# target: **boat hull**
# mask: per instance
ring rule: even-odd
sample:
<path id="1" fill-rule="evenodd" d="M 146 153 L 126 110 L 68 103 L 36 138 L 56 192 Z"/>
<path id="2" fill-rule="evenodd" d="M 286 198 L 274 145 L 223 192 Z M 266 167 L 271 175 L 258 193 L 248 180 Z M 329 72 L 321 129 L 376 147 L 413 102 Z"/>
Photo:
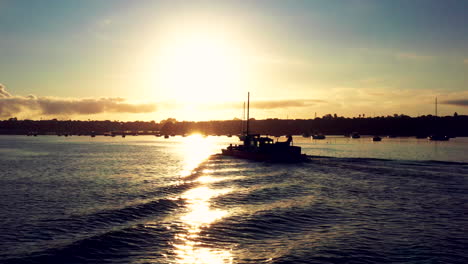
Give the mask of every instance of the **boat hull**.
<path id="1" fill-rule="evenodd" d="M 226 156 L 230 156 L 245 159 L 258 161 L 277 162 L 302 162 L 308 160 L 306 155 L 300 153 L 300 147 L 290 147 L 289 151 L 275 152 L 271 152 L 251 151 L 235 149 L 222 149 L 222 155 Z"/>

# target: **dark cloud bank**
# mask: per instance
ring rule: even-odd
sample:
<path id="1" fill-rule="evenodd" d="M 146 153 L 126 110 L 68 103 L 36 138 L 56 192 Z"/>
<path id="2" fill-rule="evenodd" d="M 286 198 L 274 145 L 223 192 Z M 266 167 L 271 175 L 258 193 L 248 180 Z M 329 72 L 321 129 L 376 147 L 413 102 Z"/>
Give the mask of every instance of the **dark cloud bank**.
<path id="1" fill-rule="evenodd" d="M 458 100 L 448 100 L 443 102 L 443 104 L 447 104 L 452 105 L 468 107 L 468 99 L 462 99 Z"/>
<path id="2" fill-rule="evenodd" d="M 22 96 L 14 96 L 9 93 L 1 83 L 0 86 L 0 118 L 11 117 L 22 113 L 26 113 L 47 115 L 85 115 L 105 113 L 145 113 L 154 112 L 156 109 L 156 105 L 151 103 L 145 104 L 137 104 L 125 103 L 125 99 L 119 98 L 78 99 L 69 99 L 48 97 Z"/>

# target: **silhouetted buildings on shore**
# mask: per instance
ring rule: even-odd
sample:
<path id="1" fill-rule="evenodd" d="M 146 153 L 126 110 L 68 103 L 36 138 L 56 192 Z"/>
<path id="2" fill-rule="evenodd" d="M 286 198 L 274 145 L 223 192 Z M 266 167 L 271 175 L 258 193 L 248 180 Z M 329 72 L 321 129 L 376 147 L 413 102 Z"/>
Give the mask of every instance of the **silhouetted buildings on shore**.
<path id="1" fill-rule="evenodd" d="M 468 116 L 460 115 L 437 117 L 432 115 L 417 117 L 412 117 L 401 115 L 383 117 L 347 118 L 327 115 L 322 118 L 308 119 L 271 119 L 259 120 L 251 119 L 250 124 L 252 132 L 260 134 L 276 136 L 287 135 L 301 135 L 308 131 L 319 131 L 326 135 L 338 135 L 349 134 L 355 131 L 363 135 L 385 135 L 426 137 L 435 133 L 453 136 L 468 136 Z M 138 134 L 143 135 L 147 134 L 170 135 L 187 135 L 193 133 L 198 133 L 208 135 L 233 135 L 242 133 L 242 121 L 237 119 L 233 120 L 192 122 L 188 121 L 177 121 L 171 118 L 159 122 L 151 121 L 147 122 L 141 121 L 126 122 L 114 121 L 85 121 L 71 120 L 65 121 L 55 120 L 18 120 L 14 118 L 0 121 L 0 134 L 23 135 L 56 135 L 89 135 L 93 133 L 97 135 L 129 135 Z"/>

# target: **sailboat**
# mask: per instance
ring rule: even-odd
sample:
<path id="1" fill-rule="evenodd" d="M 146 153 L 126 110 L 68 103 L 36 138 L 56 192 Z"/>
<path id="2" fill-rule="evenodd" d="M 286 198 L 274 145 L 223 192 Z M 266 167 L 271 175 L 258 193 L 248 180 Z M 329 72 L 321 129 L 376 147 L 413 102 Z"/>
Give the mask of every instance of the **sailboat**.
<path id="1" fill-rule="evenodd" d="M 429 140 L 436 141 L 447 141 L 451 138 L 449 136 L 438 133 L 436 133 L 429 136 L 428 137 Z M 437 115 L 438 117 L 437 108 L 437 96 L 435 99 L 435 116 L 437 122 Z"/>
<path id="2" fill-rule="evenodd" d="M 287 136 L 287 141 L 283 142 L 274 142 L 274 140 L 268 137 L 263 137 L 259 134 L 254 134 L 250 133 L 249 121 L 250 92 L 248 94 L 247 110 L 246 131 L 239 137 L 243 144 L 236 146 L 232 146 L 232 144 L 226 148 L 222 150 L 222 155 L 257 161 L 280 162 L 301 162 L 307 160 L 307 156 L 301 153 L 301 147 L 295 146 L 292 145 L 292 135 Z"/>

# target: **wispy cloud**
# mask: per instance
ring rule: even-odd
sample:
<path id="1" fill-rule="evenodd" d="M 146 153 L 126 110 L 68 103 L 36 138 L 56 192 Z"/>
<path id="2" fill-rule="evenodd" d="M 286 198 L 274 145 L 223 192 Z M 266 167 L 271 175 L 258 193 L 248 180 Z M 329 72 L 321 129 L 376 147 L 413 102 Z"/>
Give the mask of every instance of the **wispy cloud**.
<path id="1" fill-rule="evenodd" d="M 265 110 L 272 109 L 301 108 L 305 108 L 317 105 L 318 104 L 326 103 L 326 100 L 310 99 L 291 99 L 287 100 L 269 100 L 250 102 L 250 109 L 261 109 Z M 238 109 L 243 106 L 238 102 L 228 102 L 221 104 L 217 103 L 213 104 L 204 104 L 199 106 L 199 108 L 204 109 L 210 110 L 217 109 Z"/>
<path id="2" fill-rule="evenodd" d="M 307 107 L 315 105 L 320 103 L 324 103 L 325 101 L 324 100 L 308 99 L 298 99 L 296 100 L 288 100 L 266 101 L 259 101 L 252 104 L 252 107 L 262 109 L 271 109 L 282 108 L 301 107 Z"/>
<path id="3" fill-rule="evenodd" d="M 309 67 L 312 65 L 308 61 L 296 58 L 289 58 L 284 56 L 264 55 L 258 55 L 256 56 L 250 56 L 248 59 L 252 62 L 257 64 L 268 65 L 282 66 L 295 67 Z"/>
<path id="4" fill-rule="evenodd" d="M 424 61 L 431 60 L 434 58 L 433 56 L 417 54 L 418 53 L 399 53 L 395 56 L 399 59 L 417 61 Z"/>
<path id="5" fill-rule="evenodd" d="M 112 24 L 113 22 L 112 20 L 108 18 L 106 18 L 99 20 L 97 23 L 98 27 L 99 27 L 103 28 L 108 26 Z"/>
<path id="6" fill-rule="evenodd" d="M 24 96 L 14 96 L 7 92 L 4 86 L 0 84 L 0 118 L 10 117 L 27 113 L 27 114 L 46 115 L 88 115 L 104 113 L 148 113 L 156 111 L 156 105 L 153 103 L 139 104 L 126 103 L 126 100 L 122 98 L 99 98 L 77 99 L 46 97 Z"/>
<path id="7" fill-rule="evenodd" d="M 11 97 L 11 94 L 7 92 L 4 85 L 0 84 L 0 98 L 4 98 Z"/>

